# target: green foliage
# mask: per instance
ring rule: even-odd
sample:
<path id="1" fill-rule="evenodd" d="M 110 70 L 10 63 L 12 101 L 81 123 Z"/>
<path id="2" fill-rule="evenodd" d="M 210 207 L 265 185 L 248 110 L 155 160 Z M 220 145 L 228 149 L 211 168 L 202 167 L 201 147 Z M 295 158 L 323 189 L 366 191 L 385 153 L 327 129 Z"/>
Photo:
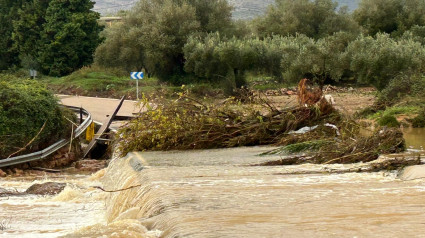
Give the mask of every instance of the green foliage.
<path id="1" fill-rule="evenodd" d="M 36 136 L 45 123 L 45 126 L 41 133 L 27 149 L 25 153 L 45 148 L 45 147 L 63 137 L 69 129 L 69 123 L 63 117 L 63 113 L 59 106 L 55 97 L 43 86 L 35 81 L 29 80 L 21 80 L 5 75 L 0 78 L 0 158 L 5 158 L 12 153 L 25 146 L 30 140 Z M 70 120 L 73 117 L 69 116 Z"/>
<path id="2" fill-rule="evenodd" d="M 276 6 L 270 6 L 264 17 L 260 17 L 255 20 L 254 24 L 257 35 L 264 37 L 265 36 L 271 36 L 277 34 L 283 36 L 303 34 L 316 39 L 341 31 L 354 32 L 358 32 L 358 27 L 350 15 L 345 7 L 340 8 L 339 11 L 336 11 L 338 4 L 330 0 L 276 0 Z"/>
<path id="3" fill-rule="evenodd" d="M 354 13 L 354 18 L 364 29 L 367 34 L 374 35 L 380 32 L 399 36 L 416 25 L 423 26 L 425 25 L 425 18 L 423 17 L 425 13 L 425 2 L 422 0 L 364 0 L 361 1 L 358 9 Z"/>
<path id="4" fill-rule="evenodd" d="M 168 80 L 170 76 L 182 74 L 184 62 L 183 53 L 183 47 L 190 35 L 200 32 L 215 31 L 225 31 L 231 27 L 230 14 L 231 9 L 228 5 L 226 1 L 220 0 L 209 1 L 187 0 L 182 1 L 172 0 L 141 0 L 124 20 L 123 25 L 117 24 L 117 26 L 111 28 L 106 32 L 107 40 L 97 49 L 95 59 L 97 64 L 108 67 L 115 66 L 121 67 L 127 70 L 140 70 L 144 68 L 148 75 L 155 75 L 164 80 Z"/>
<path id="5" fill-rule="evenodd" d="M 187 0 L 187 3 L 195 9 L 196 19 L 199 23 L 202 32 L 228 32 L 232 27 L 232 16 L 231 11 L 234 9 L 229 4 L 227 0 L 211 0 L 207 1 L 203 0 Z"/>
<path id="6" fill-rule="evenodd" d="M 97 23 L 100 14 L 89 9 L 93 8 L 94 2 L 87 0 L 75 0 L 71 1 L 55 0 L 51 0 L 46 11 L 45 21 L 41 35 L 41 48 L 38 59 L 43 73 L 53 76 L 60 76 L 68 74 L 81 67 L 92 63 L 92 55 L 98 45 L 102 40 L 99 36 L 99 32 L 103 29 Z"/>
<path id="7" fill-rule="evenodd" d="M 57 93 L 97 97 L 118 98 L 125 96 L 129 99 L 136 99 L 136 80 L 131 80 L 128 72 L 118 68 L 102 68 L 95 65 L 90 67 L 84 67 L 76 71 L 69 75 L 60 78 L 44 76 L 37 80 L 47 85 L 49 89 Z M 153 95 L 160 95 L 169 98 L 176 98 L 176 92 L 180 91 L 180 86 L 175 86 L 170 83 L 164 82 L 155 77 L 146 77 L 142 80 L 139 80 L 139 94 L 144 94 L 150 97 Z M 199 82 L 189 75 L 178 79 L 186 85 L 189 90 L 198 96 L 221 96 L 222 92 L 216 85 L 209 82 Z"/>
<path id="8" fill-rule="evenodd" d="M 297 82 L 301 79 L 306 77 L 314 80 L 321 85 L 327 80 L 338 81 L 346 76 L 349 63 L 343 58 L 343 54 L 349 44 L 354 38 L 352 34 L 341 32 L 315 41 L 304 36 L 300 36 L 293 38 L 287 38 L 287 43 L 283 50 L 283 57 L 281 61 L 281 65 L 285 81 L 290 82 Z"/>
<path id="9" fill-rule="evenodd" d="M 45 24 L 45 17 L 46 11 L 49 5 L 50 0 L 34 0 L 26 3 L 18 10 L 18 18 L 13 23 L 13 32 L 12 36 L 13 44 L 13 48 L 19 55 L 21 66 L 27 69 L 35 69 L 39 70 L 39 66 L 37 58 L 40 51 L 42 51 L 41 33 L 43 30 L 43 24 Z"/>
<path id="10" fill-rule="evenodd" d="M 415 25 L 408 31 L 404 32 L 404 33 L 400 38 L 404 40 L 412 40 L 421 43 L 421 45 L 425 45 L 425 26 L 421 26 Z"/>
<path id="11" fill-rule="evenodd" d="M 420 74 L 415 74 L 411 75 L 405 74 L 407 75 L 400 75 L 391 80 L 386 88 L 381 91 L 378 96 L 377 104 L 386 107 L 391 106 L 395 104 L 407 96 L 420 97 L 425 97 L 425 91 L 424 93 L 425 83 L 425 77 Z"/>
<path id="12" fill-rule="evenodd" d="M 90 10 L 93 6 L 94 2 L 87 0 L 21 0 L 17 1 L 1 0 L 0 5 L 0 33 L 2 37 L 0 40 L 0 70 L 21 66 L 25 68 L 34 68 L 41 71 L 45 74 L 56 76 L 66 75 L 81 67 L 92 63 L 93 53 L 96 48 L 101 41 L 99 34 L 102 29 L 97 23 L 100 14 Z"/>
<path id="13" fill-rule="evenodd" d="M 18 64 L 19 62 L 18 53 L 13 46 L 12 34 L 13 30 L 13 21 L 19 18 L 19 10 L 22 5 L 31 1 L 27 0 L 0 0 L 0 62 L 0 70 L 8 69 Z"/>
<path id="14" fill-rule="evenodd" d="M 357 40 L 351 42 L 347 49 L 345 57 L 350 61 L 350 69 L 359 83 L 374 85 L 377 89 L 382 90 L 388 85 L 389 81 L 399 75 L 419 71 L 424 67 L 425 52 L 423 47 L 418 43 L 411 40 L 403 40 L 397 41 L 393 39 L 387 34 L 379 34 L 375 37 L 377 38 L 360 36 Z"/>
<path id="15" fill-rule="evenodd" d="M 186 72 L 192 73 L 201 78 L 220 80 L 224 78 L 235 78 L 239 77 L 240 81 L 235 83 L 237 87 L 242 86 L 245 82 L 244 76 L 247 71 L 262 73 L 266 75 L 271 75 L 278 80 L 288 82 L 297 82 L 304 77 L 310 77 L 322 83 L 327 79 L 338 81 L 344 76 L 348 63 L 342 60 L 342 54 L 354 36 L 346 33 L 338 33 L 328 37 L 316 41 L 303 35 L 299 35 L 294 37 L 286 37 L 276 36 L 263 39 L 255 38 L 249 38 L 239 39 L 235 38 L 227 39 L 221 36 L 217 33 L 207 35 L 205 38 L 199 37 L 190 37 L 184 48 L 184 52 L 186 60 L 185 67 Z"/>
<path id="16" fill-rule="evenodd" d="M 393 106 L 395 107 L 390 107 L 385 110 L 377 112 L 369 117 L 371 119 L 378 119 L 386 117 L 395 117 L 396 115 L 405 114 L 418 113 L 419 111 L 419 107 L 415 106 Z"/>
<path id="17" fill-rule="evenodd" d="M 272 151 L 267 152 L 261 155 L 281 154 L 285 154 L 284 155 L 306 152 L 318 151 L 321 147 L 335 143 L 335 141 L 327 139 L 318 139 L 320 140 L 315 140 L 305 141 L 297 143 L 286 145 Z"/>
<path id="18" fill-rule="evenodd" d="M 422 109 L 416 117 L 412 119 L 411 124 L 412 122 L 412 127 L 417 128 L 421 128 L 425 127 L 425 109 Z"/>
<path id="19" fill-rule="evenodd" d="M 243 104 L 233 98 L 229 98 L 220 103 L 215 102 L 209 103 L 191 98 L 186 92 L 182 92 L 177 100 L 168 100 L 160 98 L 155 99 L 155 107 L 152 107 L 147 99 L 143 100 L 144 112 L 118 131 L 119 143 L 118 148 L 123 156 L 131 151 L 185 149 L 201 149 L 270 144 L 278 142 L 290 131 L 298 129 L 306 125 L 329 119 L 334 111 L 329 104 L 324 105 L 323 110 L 312 107 L 287 108 L 282 110 L 272 108 L 268 102 L 262 100 L 261 105 L 255 104 Z"/>
<path id="20" fill-rule="evenodd" d="M 395 127 L 399 127 L 400 125 L 400 124 L 397 120 L 393 115 L 385 115 L 382 117 L 377 121 L 380 126 Z"/>

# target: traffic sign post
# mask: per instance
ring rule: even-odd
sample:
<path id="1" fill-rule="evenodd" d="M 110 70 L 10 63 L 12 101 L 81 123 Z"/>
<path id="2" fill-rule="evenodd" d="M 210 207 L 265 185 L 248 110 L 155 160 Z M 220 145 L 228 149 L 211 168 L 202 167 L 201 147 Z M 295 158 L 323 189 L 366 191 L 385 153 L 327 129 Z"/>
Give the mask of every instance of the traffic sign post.
<path id="1" fill-rule="evenodd" d="M 139 98 L 139 88 L 138 83 L 139 79 L 143 79 L 144 77 L 144 73 L 142 72 L 131 72 L 131 79 L 132 79 L 136 80 L 137 96 L 137 101 Z"/>
<path id="2" fill-rule="evenodd" d="M 31 76 L 34 80 L 35 79 L 37 75 L 37 71 L 33 69 L 28 70 L 30 71 L 30 78 Z"/>

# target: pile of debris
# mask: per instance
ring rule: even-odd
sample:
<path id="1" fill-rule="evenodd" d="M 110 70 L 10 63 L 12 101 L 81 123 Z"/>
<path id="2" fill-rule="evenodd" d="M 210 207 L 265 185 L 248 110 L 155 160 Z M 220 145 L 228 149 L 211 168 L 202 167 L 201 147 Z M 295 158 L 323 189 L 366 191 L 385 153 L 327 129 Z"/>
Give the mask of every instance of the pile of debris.
<path id="1" fill-rule="evenodd" d="M 289 132 L 308 126 L 319 124 L 330 123 L 337 125 L 344 121 L 343 116 L 334 109 L 331 104 L 322 98 L 317 102 L 306 105 L 303 103 L 299 106 L 280 109 L 273 106 L 265 99 L 258 97 L 254 100 L 246 100 L 242 102 L 233 98 L 228 99 L 220 103 L 213 103 L 203 102 L 191 97 L 186 93 L 181 94 L 178 100 L 172 101 L 164 99 L 158 99 L 155 103 L 155 108 L 145 99 L 142 111 L 146 110 L 137 118 L 118 131 L 119 144 L 118 148 L 124 156 L 127 152 L 134 151 L 157 150 L 171 150 L 176 149 L 180 150 L 195 149 L 226 148 L 232 147 L 275 144 L 287 137 Z"/>
<path id="2" fill-rule="evenodd" d="M 281 154 L 285 155 L 296 154 L 285 158 L 282 164 L 319 163 L 347 163 L 368 162 L 377 159 L 382 154 L 401 152 L 405 150 L 405 144 L 402 132 L 397 129 L 382 128 L 369 137 L 360 136 L 360 126 L 337 111 L 324 97 L 321 90 L 311 84 L 308 80 L 304 79 L 300 83 L 297 90 L 299 105 L 294 107 L 279 109 L 260 97 L 246 103 L 233 99 L 228 99 L 220 103 L 210 103 L 202 102 L 183 92 L 176 101 L 158 100 L 153 108 L 146 99 L 143 104 L 147 112 L 141 113 L 139 117 L 129 123 L 118 132 L 119 143 L 118 148 L 123 156 L 132 151 L 159 150 L 175 150 L 225 148 L 240 146 L 267 145 L 274 144 L 283 146 L 265 154 Z"/>
<path id="3" fill-rule="evenodd" d="M 287 155 L 281 162 L 286 165 L 291 164 L 298 164 L 309 163 L 322 164 L 341 163 L 345 164 L 349 163 L 368 162 L 376 160 L 382 154 L 389 154 L 403 152 L 406 148 L 402 132 L 397 128 L 384 128 L 377 131 L 369 137 L 365 137 L 359 134 L 351 134 L 355 136 L 330 135 L 332 133 L 318 133 L 313 130 L 302 134 L 293 134 L 283 142 L 284 146 L 269 152 L 264 153 L 264 155 L 276 154 Z"/>

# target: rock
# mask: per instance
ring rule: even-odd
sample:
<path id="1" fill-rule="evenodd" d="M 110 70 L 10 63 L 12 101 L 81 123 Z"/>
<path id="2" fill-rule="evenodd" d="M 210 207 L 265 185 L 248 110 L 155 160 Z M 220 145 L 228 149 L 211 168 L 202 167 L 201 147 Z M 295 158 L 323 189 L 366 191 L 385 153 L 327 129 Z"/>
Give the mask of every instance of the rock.
<path id="1" fill-rule="evenodd" d="M 13 191 L 2 188 L 0 188 L 0 197 L 16 196 L 21 195 L 22 195 L 22 194 L 16 191 Z"/>
<path id="2" fill-rule="evenodd" d="M 13 171 L 16 175 L 23 175 L 23 170 L 17 168 L 13 168 L 12 172 Z"/>
<path id="3" fill-rule="evenodd" d="M 0 177 L 6 177 L 7 175 L 7 173 L 0 169 Z"/>
<path id="4" fill-rule="evenodd" d="M 80 170 L 83 171 L 95 172 L 104 168 L 107 167 L 107 161 L 103 160 L 79 160 L 81 161 L 77 161 L 75 165 L 75 168 Z"/>
<path id="5" fill-rule="evenodd" d="M 31 186 L 27 189 L 25 193 L 29 194 L 40 195 L 54 195 L 59 193 L 66 187 L 66 183 L 48 182 L 47 183 L 39 184 L 35 184 Z"/>

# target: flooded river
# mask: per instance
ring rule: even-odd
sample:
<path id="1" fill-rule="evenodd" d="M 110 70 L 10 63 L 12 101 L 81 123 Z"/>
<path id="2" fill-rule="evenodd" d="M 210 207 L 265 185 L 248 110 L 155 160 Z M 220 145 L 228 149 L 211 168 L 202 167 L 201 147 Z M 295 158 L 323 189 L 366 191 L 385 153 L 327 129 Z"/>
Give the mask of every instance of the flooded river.
<path id="1" fill-rule="evenodd" d="M 327 170 L 357 166 L 353 165 L 337 165 L 253 166 L 264 162 L 281 158 L 277 156 L 257 156 L 260 152 L 269 151 L 271 147 L 252 147 L 218 150 L 179 152 L 153 152 L 131 153 L 127 157 L 113 160 L 107 169 L 92 175 L 58 175 L 54 177 L 37 177 L 38 182 L 49 181 L 68 182 L 67 188 L 57 196 L 49 197 L 36 196 L 0 198 L 0 221 L 6 228 L 0 231 L 0 237 L 189 237 L 422 237 L 425 232 L 425 179 L 401 180 L 395 172 L 328 174 Z M 1 179 L 0 187 L 24 190 L 34 182 L 29 177 Z M 424 146 L 424 133 L 405 137 L 414 152 Z M 416 145 L 409 141 L 423 141 Z M 102 187 L 106 192 L 93 187 Z"/>
<path id="2" fill-rule="evenodd" d="M 21 192 L 25 191 L 29 186 L 35 183 L 42 183 L 50 181 L 61 182 L 65 182 L 69 185 L 58 195 L 53 197 L 47 196 L 46 197 L 33 195 L 18 197 L 0 197 L 0 237 L 25 237 L 32 238 L 57 237 L 61 235 L 65 235 L 80 227 L 90 224 L 96 224 L 105 220 L 103 215 L 105 195 L 90 186 L 100 184 L 97 177 L 99 174 L 91 176 L 83 175 L 69 175 L 31 176 L 15 178 L 2 178 L 0 181 L 0 187 L 10 189 L 15 189 Z"/>

